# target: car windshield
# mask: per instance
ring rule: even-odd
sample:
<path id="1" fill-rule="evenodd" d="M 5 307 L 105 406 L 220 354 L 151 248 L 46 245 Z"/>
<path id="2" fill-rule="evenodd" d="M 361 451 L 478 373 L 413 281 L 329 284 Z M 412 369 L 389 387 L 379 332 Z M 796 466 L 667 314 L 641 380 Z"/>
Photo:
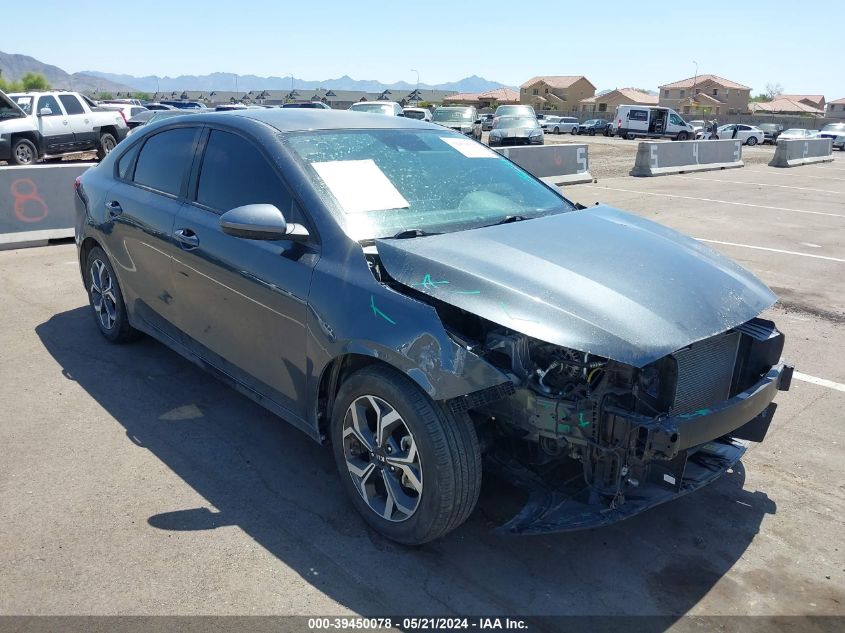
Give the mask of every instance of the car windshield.
<path id="1" fill-rule="evenodd" d="M 561 118 L 561 117 L 554 116 L 544 117 L 544 122 L 549 123 L 555 123 L 560 122 Z"/>
<path id="2" fill-rule="evenodd" d="M 592 120 L 588 120 L 583 124 L 586 126 L 597 124 L 600 121 L 593 119 Z"/>
<path id="3" fill-rule="evenodd" d="M 828 124 L 823 127 L 821 131 L 824 132 L 837 132 L 841 133 L 845 132 L 845 123 L 831 123 L 833 124 Z"/>
<path id="4" fill-rule="evenodd" d="M 535 117 L 534 109 L 529 106 L 511 105 L 509 106 L 499 106 L 496 112 L 496 115 L 501 116 L 530 116 Z"/>
<path id="5" fill-rule="evenodd" d="M 472 122 L 472 112 L 468 109 L 452 109 L 438 108 L 433 114 L 432 120 L 436 122 Z"/>
<path id="6" fill-rule="evenodd" d="M 535 128 L 539 126 L 536 119 L 532 117 L 521 117 L 513 116 L 511 117 L 500 117 L 495 126 L 495 128 Z"/>
<path id="7" fill-rule="evenodd" d="M 19 95 L 11 94 L 7 96 L 22 110 L 28 115 L 32 113 L 33 97 L 25 95 Z"/>
<path id="8" fill-rule="evenodd" d="M 406 117 L 419 120 L 424 120 L 425 114 L 423 111 L 406 109 L 404 111 Z"/>
<path id="9" fill-rule="evenodd" d="M 358 104 L 353 104 L 350 108 L 350 110 L 380 114 L 393 115 L 394 111 L 392 105 L 372 103 L 360 103 Z"/>
<path id="10" fill-rule="evenodd" d="M 558 194 L 497 153 L 474 141 L 451 132 L 413 129 L 372 129 L 368 130 L 307 131 L 288 135 L 284 141 L 306 166 L 316 188 L 349 236 L 358 241 L 393 236 L 402 231 L 416 229 L 427 232 L 450 232 L 492 224 L 511 216 L 533 217 L 573 210 L 570 204 Z"/>

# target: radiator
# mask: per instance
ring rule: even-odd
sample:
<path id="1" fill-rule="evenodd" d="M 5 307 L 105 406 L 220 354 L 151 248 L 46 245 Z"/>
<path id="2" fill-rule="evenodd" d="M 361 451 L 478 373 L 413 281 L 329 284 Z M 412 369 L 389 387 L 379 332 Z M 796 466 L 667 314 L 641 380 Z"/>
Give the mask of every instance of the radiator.
<path id="1" fill-rule="evenodd" d="M 729 398 L 740 338 L 740 332 L 730 332 L 701 341 L 672 354 L 677 364 L 677 384 L 671 413 L 675 415 L 689 413 L 710 407 Z"/>

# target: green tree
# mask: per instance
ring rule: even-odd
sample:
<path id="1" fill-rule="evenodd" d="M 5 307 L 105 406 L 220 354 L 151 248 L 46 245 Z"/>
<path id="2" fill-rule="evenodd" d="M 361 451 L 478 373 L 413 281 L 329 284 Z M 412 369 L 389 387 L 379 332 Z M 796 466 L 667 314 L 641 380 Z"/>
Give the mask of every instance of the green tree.
<path id="1" fill-rule="evenodd" d="M 97 97 L 97 100 L 109 100 L 114 98 L 111 92 L 100 92 Z"/>
<path id="2" fill-rule="evenodd" d="M 21 81 L 24 90 L 49 90 L 51 86 L 47 80 L 43 75 L 33 72 L 29 72 L 22 77 Z"/>
<path id="3" fill-rule="evenodd" d="M 0 77 L 0 91 L 7 93 L 19 92 L 23 90 L 23 85 L 21 81 L 6 80 Z"/>

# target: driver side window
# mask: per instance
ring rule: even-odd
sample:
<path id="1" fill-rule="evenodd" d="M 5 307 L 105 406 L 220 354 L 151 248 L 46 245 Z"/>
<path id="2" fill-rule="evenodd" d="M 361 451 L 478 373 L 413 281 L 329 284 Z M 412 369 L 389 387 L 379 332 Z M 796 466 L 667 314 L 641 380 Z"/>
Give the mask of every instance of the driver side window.
<path id="1" fill-rule="evenodd" d="M 56 99 L 50 95 L 46 95 L 39 98 L 36 112 L 40 113 L 42 109 L 49 109 L 51 113 L 42 115 L 44 116 L 58 116 L 63 114 Z"/>

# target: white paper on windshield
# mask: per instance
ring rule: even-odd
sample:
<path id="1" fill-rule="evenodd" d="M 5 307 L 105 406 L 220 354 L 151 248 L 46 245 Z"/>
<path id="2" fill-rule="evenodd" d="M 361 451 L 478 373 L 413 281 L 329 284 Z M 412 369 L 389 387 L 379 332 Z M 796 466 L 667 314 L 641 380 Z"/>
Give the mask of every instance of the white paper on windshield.
<path id="1" fill-rule="evenodd" d="M 501 157 L 498 153 L 479 143 L 467 138 L 443 137 L 439 137 L 446 143 L 451 146 L 465 156 L 471 158 L 492 158 Z"/>
<path id="2" fill-rule="evenodd" d="M 348 214 L 410 207 L 408 202 L 372 159 L 360 160 L 332 161 L 311 163 L 313 167 Z"/>

